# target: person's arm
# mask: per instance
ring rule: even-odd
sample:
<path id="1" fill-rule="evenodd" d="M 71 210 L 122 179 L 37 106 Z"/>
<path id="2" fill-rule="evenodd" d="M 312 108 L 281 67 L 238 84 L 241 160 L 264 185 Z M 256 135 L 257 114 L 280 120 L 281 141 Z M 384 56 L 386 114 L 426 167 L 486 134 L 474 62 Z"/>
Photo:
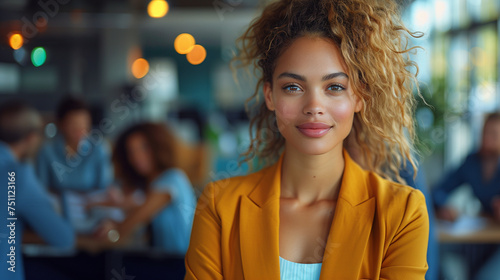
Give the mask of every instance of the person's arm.
<path id="1" fill-rule="evenodd" d="M 50 176 L 51 172 L 51 167 L 49 161 L 47 157 L 47 151 L 45 146 L 43 146 L 40 150 L 36 158 L 35 163 L 35 167 L 36 175 L 39 181 L 46 190 L 48 190 L 52 187 L 51 184 Z"/>
<path id="2" fill-rule="evenodd" d="M 123 222 L 115 225 L 110 224 L 106 224 L 100 228 L 95 232 L 96 236 L 102 239 L 107 238 L 108 231 L 112 229 L 116 229 L 120 235 L 120 243 L 127 239 L 128 236 L 140 225 L 144 224 L 148 222 L 162 209 L 168 205 L 171 201 L 171 196 L 169 193 L 165 192 L 150 191 L 146 196 L 145 202 L 131 213 L 126 218 Z"/>
<path id="3" fill-rule="evenodd" d="M 117 229 L 121 236 L 127 237 L 135 230 L 137 226 L 150 222 L 154 216 L 164 208 L 168 206 L 171 201 L 171 194 L 164 192 L 149 191 L 146 197 L 145 203 L 140 206 L 127 217 L 123 222 L 118 225 Z"/>
<path id="4" fill-rule="evenodd" d="M 414 189 L 410 194 L 407 200 L 406 205 L 403 216 L 401 221 L 397 221 L 398 225 L 397 229 L 390 243 L 383 261 L 380 274 L 380 279 L 391 279 L 420 280 L 424 279 L 428 267 L 426 259 L 429 233 L 429 222 L 424 195 L 419 191 Z"/>
<path id="5" fill-rule="evenodd" d="M 75 240 L 75 234 L 70 224 L 57 214 L 50 201 L 48 195 L 40 185 L 35 176 L 34 172 L 30 168 L 25 170 L 26 174 L 19 176 L 19 195 L 18 200 L 17 215 L 22 218 L 37 235 L 43 240 L 50 245 L 63 248 L 68 248 L 73 247 Z"/>
<path id="6" fill-rule="evenodd" d="M 470 155 L 461 166 L 455 170 L 448 173 L 433 190 L 432 195 L 434 203 L 438 208 L 444 206 L 447 200 L 450 193 L 458 187 L 466 182 L 466 179 L 464 175 L 467 167 L 470 160 Z"/>
<path id="7" fill-rule="evenodd" d="M 202 279 L 223 279 L 222 271 L 221 250 L 221 221 L 215 209 L 215 195 L 214 186 L 211 182 L 205 189 L 198 202 L 192 229 L 190 243 L 188 250 L 185 257 L 185 263 L 186 271 L 185 280 Z"/>

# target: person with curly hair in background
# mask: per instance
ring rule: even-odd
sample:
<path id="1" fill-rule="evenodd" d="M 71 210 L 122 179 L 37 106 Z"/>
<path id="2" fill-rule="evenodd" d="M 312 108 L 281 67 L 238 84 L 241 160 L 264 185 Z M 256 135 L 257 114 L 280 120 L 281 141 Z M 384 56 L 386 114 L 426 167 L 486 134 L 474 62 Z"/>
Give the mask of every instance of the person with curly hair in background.
<path id="1" fill-rule="evenodd" d="M 118 206 L 124 209 L 126 213 L 125 219 L 120 223 L 109 221 L 104 221 L 94 234 L 101 242 L 98 246 L 106 247 L 126 244 L 133 236 L 136 230 L 143 225 L 150 223 L 151 245 L 171 254 L 183 256 L 188 247 L 196 202 L 194 190 L 189 179 L 183 170 L 178 167 L 178 157 L 176 139 L 174 135 L 165 124 L 147 122 L 134 125 L 124 131 L 117 139 L 113 153 L 113 161 L 117 180 L 121 186 L 121 195 L 117 196 L 108 205 Z"/>
<path id="2" fill-rule="evenodd" d="M 238 41 L 237 67 L 255 66 L 260 76 L 254 94 L 249 100 L 251 144 L 245 155 L 247 161 L 257 157 L 269 166 L 245 176 L 235 177 L 209 183 L 198 201 L 190 242 L 185 261 L 187 279 L 423 279 L 428 268 L 426 257 L 429 229 L 429 221 L 424 196 L 420 191 L 404 185 L 398 170 L 408 162 L 416 170 L 415 161 L 412 157 L 415 136 L 413 112 L 416 101 L 412 91 L 417 82 L 410 68 L 417 65 L 409 59 L 408 39 L 421 35 L 405 28 L 398 16 L 398 5 L 391 1 L 327 0 L 312 1 L 300 0 L 282 0 L 268 4 Z M 344 146 L 345 139 L 354 132 L 359 154 L 367 164 L 366 169 L 361 168 L 350 156 Z"/>

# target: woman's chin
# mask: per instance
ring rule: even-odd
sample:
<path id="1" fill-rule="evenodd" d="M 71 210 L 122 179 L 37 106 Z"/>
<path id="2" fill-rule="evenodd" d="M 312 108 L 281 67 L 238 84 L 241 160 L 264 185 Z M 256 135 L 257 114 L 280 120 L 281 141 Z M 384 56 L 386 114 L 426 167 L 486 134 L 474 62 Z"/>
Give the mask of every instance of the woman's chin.
<path id="1" fill-rule="evenodd" d="M 330 144 L 331 143 L 325 144 L 318 143 L 312 144 L 304 144 L 306 143 L 299 145 L 295 145 L 292 147 L 288 147 L 296 150 L 302 154 L 309 155 L 323 155 L 331 152 L 336 149 L 334 148 L 337 147 Z"/>

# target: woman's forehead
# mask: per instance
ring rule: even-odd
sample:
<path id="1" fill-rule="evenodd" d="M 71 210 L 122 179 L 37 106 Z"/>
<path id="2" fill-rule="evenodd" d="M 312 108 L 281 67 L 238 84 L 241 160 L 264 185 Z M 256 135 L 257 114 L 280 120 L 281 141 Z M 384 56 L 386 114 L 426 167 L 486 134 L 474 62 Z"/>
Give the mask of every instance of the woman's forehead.
<path id="1" fill-rule="evenodd" d="M 327 38 L 304 36 L 294 40 L 294 41 L 281 55 L 277 60 L 273 77 L 276 78 L 283 72 L 291 72 L 305 77 L 306 78 L 321 77 L 333 73 L 347 73 L 347 67 L 339 49 L 333 41 Z"/>

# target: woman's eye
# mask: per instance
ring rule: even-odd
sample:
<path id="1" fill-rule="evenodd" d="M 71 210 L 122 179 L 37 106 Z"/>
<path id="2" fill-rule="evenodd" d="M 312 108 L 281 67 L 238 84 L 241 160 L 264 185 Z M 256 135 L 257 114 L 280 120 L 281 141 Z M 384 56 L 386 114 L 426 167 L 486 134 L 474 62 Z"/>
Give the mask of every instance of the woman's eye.
<path id="1" fill-rule="evenodd" d="M 284 89 L 284 90 L 288 92 L 296 92 L 301 90 L 300 87 L 299 87 L 295 85 L 289 85 L 282 88 Z"/>
<path id="2" fill-rule="evenodd" d="M 331 84 L 328 88 L 328 90 L 335 91 L 341 91 L 346 89 L 343 86 L 336 84 L 332 85 Z"/>

